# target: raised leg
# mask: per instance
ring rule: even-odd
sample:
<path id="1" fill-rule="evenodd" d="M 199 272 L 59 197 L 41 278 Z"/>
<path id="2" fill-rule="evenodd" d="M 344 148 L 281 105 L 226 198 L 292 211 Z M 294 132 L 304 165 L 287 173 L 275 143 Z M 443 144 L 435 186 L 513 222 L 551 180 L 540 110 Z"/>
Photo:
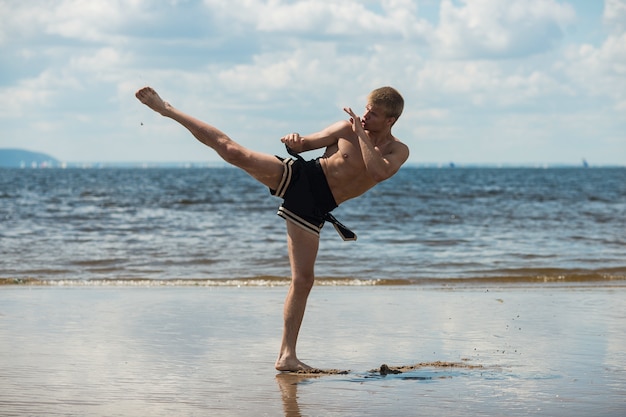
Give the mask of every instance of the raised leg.
<path id="1" fill-rule="evenodd" d="M 173 119 L 189 130 L 196 139 L 215 150 L 224 161 L 242 169 L 267 187 L 276 188 L 281 179 L 283 171 L 282 162 L 272 155 L 253 151 L 242 146 L 230 138 L 224 133 L 215 127 L 182 112 L 165 101 L 150 87 L 144 87 L 136 92 L 136 97 L 145 105 L 164 116 Z"/>
<path id="2" fill-rule="evenodd" d="M 314 265 L 319 245 L 319 237 L 318 237 L 288 221 L 287 223 L 288 248 L 292 274 L 290 287 L 284 305 L 284 328 L 279 356 L 275 365 L 276 369 L 280 371 L 294 371 L 310 369 L 312 368 L 297 359 L 296 346 L 299 332 L 303 319 L 308 297 L 314 283 Z"/>

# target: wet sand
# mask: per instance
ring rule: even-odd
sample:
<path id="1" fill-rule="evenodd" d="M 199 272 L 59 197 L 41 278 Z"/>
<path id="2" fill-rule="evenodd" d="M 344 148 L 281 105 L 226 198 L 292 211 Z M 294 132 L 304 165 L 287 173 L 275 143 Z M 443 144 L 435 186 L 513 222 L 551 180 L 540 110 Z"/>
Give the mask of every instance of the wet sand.
<path id="1" fill-rule="evenodd" d="M 299 357 L 314 367 L 337 372 L 312 374 L 279 373 L 272 369 L 280 339 L 282 304 L 287 288 L 185 287 L 57 287 L 5 286 L 0 289 L 0 415 L 5 416 L 49 416 L 60 415 L 101 416 L 280 416 L 397 416 L 420 415 L 461 416 L 473 415 L 494 416 L 624 416 L 626 407 L 626 287 L 512 285 L 498 288 L 471 286 L 463 288 L 407 287 L 316 287 L 312 293 L 299 344 Z"/>

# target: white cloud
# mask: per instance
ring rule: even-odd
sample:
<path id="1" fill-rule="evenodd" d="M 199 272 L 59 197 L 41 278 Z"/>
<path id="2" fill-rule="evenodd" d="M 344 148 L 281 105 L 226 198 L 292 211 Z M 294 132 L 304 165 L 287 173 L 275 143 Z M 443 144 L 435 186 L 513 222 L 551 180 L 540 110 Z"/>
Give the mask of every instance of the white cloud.
<path id="1" fill-rule="evenodd" d="M 620 33 L 626 31 L 626 0 L 605 0 L 604 16 L 603 17 L 606 25 L 614 31 Z"/>
<path id="2" fill-rule="evenodd" d="M 89 53 L 73 56 L 68 63 L 68 69 L 74 72 L 82 73 L 86 74 L 86 78 L 91 81 L 95 78 L 101 81 L 110 81 L 115 82 L 120 81 L 121 75 L 132 59 L 128 55 L 125 56 L 117 49 L 110 47 L 105 47 L 89 51 Z"/>
<path id="3" fill-rule="evenodd" d="M 104 41 L 109 39 L 110 34 L 114 33 L 119 22 L 123 20 L 125 15 L 124 10 L 132 8 L 136 1 L 122 2 L 99 0 L 65 0 L 61 1 L 49 0 L 35 0 L 27 2 L 5 2 L 0 6 L 0 10 L 7 11 L 11 18 L 3 31 L 6 35 L 1 38 L 7 39 L 7 31 L 12 36 L 17 36 L 29 38 L 39 34 L 54 35 L 69 39 L 74 39 L 82 41 Z"/>
<path id="4" fill-rule="evenodd" d="M 353 0 L 340 1 L 320 0 L 287 1 L 273 0 L 268 1 L 254 0 L 236 0 L 226 3 L 220 0 L 205 0 L 205 4 L 219 15 L 221 19 L 233 22 L 235 26 L 241 28 L 240 23 L 248 25 L 262 32 L 302 35 L 307 34 L 314 37 L 341 36 L 356 38 L 363 35 L 372 36 L 400 36 L 413 38 L 424 36 L 429 25 L 424 19 L 418 19 L 416 14 L 417 8 L 414 2 L 405 0 L 387 0 L 382 2 L 381 8 L 384 13 L 378 13 L 367 8 L 367 3 Z"/>
<path id="5" fill-rule="evenodd" d="M 0 89 L 0 97 L 3 97 L 0 101 L 0 118 L 17 118 L 23 116 L 24 109 L 40 106 L 47 102 L 50 95 L 50 91 L 38 88 L 33 86 L 34 82 L 30 82 Z"/>
<path id="6" fill-rule="evenodd" d="M 563 28 L 574 21 L 575 13 L 571 5 L 558 3 L 553 0 L 510 0 L 505 2 L 498 0 L 461 0 L 462 6 L 457 8 L 451 0 L 441 0 L 440 24 L 437 30 L 437 54 L 443 57 L 454 58 L 501 58 L 525 56 L 543 52 L 552 48 L 563 36 Z"/>
<path id="7" fill-rule="evenodd" d="M 121 18 L 121 11 L 113 2 L 74 0 L 65 0 L 54 7 L 44 11 L 40 16 L 40 20 L 46 24 L 46 33 L 62 36 L 66 38 L 79 39 L 89 41 L 103 41 L 108 38 L 104 34 L 107 30 L 112 30 Z"/>
<path id="8" fill-rule="evenodd" d="M 600 47 L 596 48 L 587 44 L 582 45 L 576 48 L 574 53 L 568 57 L 573 61 L 576 60 L 578 65 L 583 65 L 582 71 L 595 75 L 594 79 L 601 82 L 608 77 L 613 78 L 617 81 L 626 75 L 626 32 L 619 35 L 610 35 Z M 616 87 L 620 87 L 620 83 L 617 83 Z"/>
<path id="9" fill-rule="evenodd" d="M 626 0 L 606 0 L 604 12 L 604 23 L 609 34 L 600 46 L 596 47 L 591 44 L 573 45 L 566 49 L 563 60 L 559 64 L 560 69 L 570 78 L 572 85 L 576 85 L 581 92 L 585 92 L 593 97 L 610 97 L 615 111 L 622 112 L 626 111 Z"/>

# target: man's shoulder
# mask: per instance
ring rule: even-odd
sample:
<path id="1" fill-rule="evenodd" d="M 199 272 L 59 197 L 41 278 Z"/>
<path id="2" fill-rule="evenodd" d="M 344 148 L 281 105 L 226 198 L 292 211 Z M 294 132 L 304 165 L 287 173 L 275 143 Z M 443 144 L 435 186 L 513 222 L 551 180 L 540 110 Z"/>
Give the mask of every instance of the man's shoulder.
<path id="1" fill-rule="evenodd" d="M 345 120 L 341 120 L 330 124 L 325 127 L 322 131 L 327 133 L 334 132 L 340 132 L 346 129 L 347 128 L 351 127 L 349 122 Z"/>
<path id="2" fill-rule="evenodd" d="M 338 132 L 342 132 L 347 131 L 347 130 L 352 131 L 352 126 L 349 120 L 341 120 L 332 124 L 329 128 L 332 128 Z"/>
<path id="3" fill-rule="evenodd" d="M 391 145 L 393 150 L 396 151 L 404 151 L 408 152 L 410 150 L 409 149 L 408 145 L 407 145 L 396 137 L 394 135 L 394 140 Z"/>
<path id="4" fill-rule="evenodd" d="M 330 125 L 323 130 L 323 132 L 326 136 L 333 137 L 337 139 L 351 137 L 349 136 L 354 135 L 351 124 L 349 121 L 344 120 L 340 120 Z"/>
<path id="5" fill-rule="evenodd" d="M 391 145 L 388 153 L 394 155 L 394 159 L 399 168 L 408 159 L 409 155 L 409 147 L 404 143 L 394 136 L 394 140 Z"/>

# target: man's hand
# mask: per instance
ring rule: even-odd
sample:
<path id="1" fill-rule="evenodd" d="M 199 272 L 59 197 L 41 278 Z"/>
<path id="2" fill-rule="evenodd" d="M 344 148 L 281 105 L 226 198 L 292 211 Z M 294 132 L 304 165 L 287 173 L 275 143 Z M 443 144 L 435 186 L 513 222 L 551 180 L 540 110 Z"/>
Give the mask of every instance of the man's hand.
<path id="1" fill-rule="evenodd" d="M 304 138 L 297 133 L 291 133 L 281 138 L 281 142 L 283 143 L 292 150 L 297 153 L 300 153 L 304 151 Z"/>
<path id="2" fill-rule="evenodd" d="M 350 121 L 352 126 L 353 131 L 360 137 L 367 137 L 367 135 L 363 128 L 363 125 L 361 120 L 353 111 L 350 107 L 347 107 L 343 109 L 350 117 Z"/>

